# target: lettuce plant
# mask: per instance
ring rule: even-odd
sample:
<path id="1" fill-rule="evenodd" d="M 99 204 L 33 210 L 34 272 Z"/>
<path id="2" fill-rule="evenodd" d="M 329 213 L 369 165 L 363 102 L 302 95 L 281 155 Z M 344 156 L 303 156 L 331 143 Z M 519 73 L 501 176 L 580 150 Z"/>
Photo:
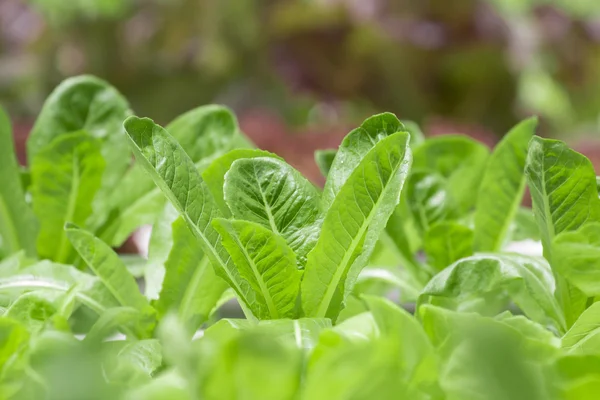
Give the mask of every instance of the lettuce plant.
<path id="1" fill-rule="evenodd" d="M 338 149 L 318 152 L 315 158 L 328 180 L 321 191 L 277 155 L 249 147 L 228 110 L 212 105 L 188 112 L 164 128 L 143 117 L 104 118 L 122 105 L 112 88 L 107 89 L 92 100 L 77 89 L 71 98 L 53 94 L 41 114 L 28 149 L 34 156 L 30 174 L 18 170 L 6 116 L 0 114 L 0 170 L 0 230 L 2 257 L 0 264 L 0 396 L 7 399 L 393 399 L 403 398 L 431 400 L 596 399 L 600 386 L 599 306 L 600 204 L 596 175 L 590 161 L 563 143 L 535 136 L 536 119 L 525 120 L 512 129 L 492 152 L 462 135 L 424 139 L 416 125 L 402 122 L 390 113 L 375 115 L 347 135 Z M 112 249 L 140 223 L 154 223 L 143 277 L 135 278 L 121 256 Z M 511 254 L 509 243 L 525 239 L 541 242 L 543 255 Z M 218 318 L 219 307 L 235 297 L 246 318 Z M 125 157 L 110 164 L 112 142 L 129 145 L 116 150 Z M 401 289 L 400 306 L 386 297 L 390 285 Z M 532 196 L 532 210 L 520 206 L 527 187 Z"/>

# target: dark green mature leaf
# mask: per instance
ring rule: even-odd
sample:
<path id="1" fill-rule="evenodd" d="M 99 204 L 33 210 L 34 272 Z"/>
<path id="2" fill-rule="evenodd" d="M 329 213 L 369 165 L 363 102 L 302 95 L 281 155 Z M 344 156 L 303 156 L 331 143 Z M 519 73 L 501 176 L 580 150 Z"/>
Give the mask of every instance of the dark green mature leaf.
<path id="1" fill-rule="evenodd" d="M 442 270 L 456 261 L 469 256 L 473 254 L 473 232 L 470 228 L 455 222 L 447 221 L 434 224 L 426 233 L 424 241 L 424 249 L 427 256 L 428 263 L 437 270 Z"/>
<path id="2" fill-rule="evenodd" d="M 239 274 L 234 265 L 230 262 L 228 254 L 220 243 L 219 235 L 209 221 L 221 214 L 205 183 L 200 176 L 193 162 L 172 136 L 161 127 L 155 124 L 152 120 L 145 118 L 130 117 L 124 124 L 134 152 L 138 161 L 150 175 L 156 184 L 170 201 L 184 219 L 190 229 L 199 240 L 199 244 L 217 272 L 235 291 L 243 307 L 253 303 L 252 293 L 247 283 L 239 278 Z"/>
<path id="3" fill-rule="evenodd" d="M 591 354 L 600 355 L 600 303 L 596 302 L 584 311 L 569 330 L 562 338 L 562 347 L 571 354 Z"/>
<path id="4" fill-rule="evenodd" d="M 442 178 L 440 181 L 445 183 L 446 198 L 442 201 L 449 202 L 448 208 L 458 215 L 468 212 L 475 204 L 479 187 L 481 183 L 481 178 L 488 158 L 489 152 L 486 146 L 472 139 L 463 136 L 453 135 L 445 135 L 429 139 L 414 149 L 413 171 L 426 171 L 430 174 L 435 174 Z"/>
<path id="5" fill-rule="evenodd" d="M 340 145 L 327 177 L 327 181 L 323 191 L 323 209 L 326 210 L 332 205 L 336 196 L 352 173 L 367 153 L 381 140 L 397 132 L 405 131 L 404 127 L 397 118 L 396 116 L 390 113 L 381 113 L 368 118 L 357 128 L 350 132 L 344 139 Z"/>
<path id="6" fill-rule="evenodd" d="M 559 274 L 589 297 L 600 295 L 600 223 L 596 222 L 591 222 L 584 225 L 576 231 L 569 231 L 563 232 L 557 236 L 552 243 L 553 259 L 553 266 Z"/>
<path id="7" fill-rule="evenodd" d="M 484 173 L 477 200 L 475 218 L 475 250 L 479 252 L 492 252 L 501 250 L 509 230 L 511 224 L 522 201 L 526 183 L 525 172 L 525 164 L 529 142 L 534 135 L 537 124 L 537 118 L 530 118 L 516 125 L 502 140 L 495 148 L 490 158 Z"/>
<path id="8" fill-rule="evenodd" d="M 266 151 L 255 149 L 234 149 L 227 153 L 216 159 L 202 172 L 202 176 L 220 209 L 224 216 L 231 217 L 231 212 L 224 198 L 224 192 L 225 176 L 235 161 L 242 159 L 264 157 L 280 158 L 274 154 Z"/>
<path id="9" fill-rule="evenodd" d="M 324 149 L 315 151 L 314 155 L 315 161 L 322 175 L 323 175 L 326 179 L 333 164 L 337 151 L 336 149 Z"/>
<path id="10" fill-rule="evenodd" d="M 158 300 L 154 304 L 160 318 L 172 310 L 176 310 L 181 321 L 192 334 L 200 325 L 206 321 L 216 306 L 223 293 L 228 287 L 225 281 L 216 276 L 213 268 L 202 250 L 198 245 L 196 238 L 188 228 L 184 220 L 180 216 L 172 225 L 172 246 L 167 258 L 164 263 L 165 273 Z"/>
<path id="11" fill-rule="evenodd" d="M 37 152 L 31 163 L 33 209 L 40 222 L 40 230 L 37 242 L 37 247 L 40 257 L 46 258 L 59 262 L 67 263 L 73 261 L 75 253 L 67 239 L 64 230 L 65 223 L 70 222 L 78 225 L 85 226 L 88 219 L 92 214 L 92 204 L 95 195 L 100 188 L 105 165 L 100 150 L 100 142 L 93 138 L 83 131 L 61 135 L 46 147 Z"/>
<path id="12" fill-rule="evenodd" d="M 552 250 L 551 245 L 556 235 L 566 231 L 574 231 L 587 222 L 600 222 L 600 201 L 596 187 L 596 176 L 591 162 L 584 156 L 570 149 L 563 142 L 535 137 L 531 140 L 526 166 L 526 174 L 533 201 L 533 208 L 540 230 L 545 254 L 550 261 Z"/>
<path id="13" fill-rule="evenodd" d="M 72 224 L 68 224 L 65 228 L 68 238 L 83 259 L 89 267 L 104 284 L 121 306 L 130 307 L 138 311 L 145 317 L 153 314 L 153 310 L 146 299 L 140 292 L 137 284 L 135 280 L 129 273 L 126 267 L 115 252 L 106 244 L 101 240 L 90 233 L 77 227 Z"/>
<path id="14" fill-rule="evenodd" d="M 466 303 L 475 299 L 484 300 L 486 294 L 506 292 L 528 317 L 544 325 L 553 325 L 559 332 L 563 332 L 566 328 L 564 317 L 559 305 L 553 295 L 556 286 L 549 265 L 541 258 L 530 257 L 508 254 L 489 255 L 485 254 L 463 259 L 442 271 L 431 280 L 423 290 L 419 300 L 420 303 L 429 302 L 432 296 L 453 299 L 460 310 L 461 303 Z"/>
<path id="15" fill-rule="evenodd" d="M 411 155 L 409 147 L 409 135 L 405 133 L 398 133 L 381 140 L 369 151 L 347 180 L 335 198 L 325 217 L 320 237 L 315 248 L 309 255 L 305 273 L 302 283 L 302 304 L 305 315 L 313 317 L 328 317 L 335 319 L 343 307 L 343 302 L 351 291 L 357 276 L 366 263 L 388 219 L 398 204 L 401 191 L 411 163 Z"/>
<path id="16" fill-rule="evenodd" d="M 276 235 L 281 235 L 298 257 L 299 266 L 303 267 L 306 262 L 306 257 L 317 241 L 319 232 L 320 202 L 320 195 L 317 189 L 296 170 L 283 161 L 273 158 L 253 158 L 238 160 L 234 162 L 225 177 L 224 194 L 226 202 L 235 219 L 251 221 L 262 225 L 268 228 Z"/>
<path id="17" fill-rule="evenodd" d="M 16 157 L 12 131 L 9 119 L 2 107 L 0 107 L 0 259 L 23 249 L 29 257 L 36 257 L 35 241 L 36 233 L 36 223 L 33 213 L 26 203 L 19 173 L 19 169 Z"/>
<path id="18" fill-rule="evenodd" d="M 299 293 L 301 272 L 297 270 L 295 255 L 291 248 L 286 244 L 284 239 L 270 230 L 254 222 L 234 220 L 230 221 L 221 218 L 213 220 L 213 225 L 221 235 L 223 246 L 227 249 L 237 268 L 241 277 L 247 281 L 255 293 L 255 303 L 250 306 L 256 318 L 263 319 L 293 318 L 297 315 L 296 304 Z"/>

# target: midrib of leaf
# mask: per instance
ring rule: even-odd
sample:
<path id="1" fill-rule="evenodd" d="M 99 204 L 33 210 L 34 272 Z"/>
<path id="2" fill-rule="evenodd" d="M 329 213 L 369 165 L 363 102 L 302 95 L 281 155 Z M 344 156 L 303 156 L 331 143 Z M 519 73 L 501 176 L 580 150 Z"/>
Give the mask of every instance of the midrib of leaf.
<path id="1" fill-rule="evenodd" d="M 190 281 L 185 290 L 183 298 L 179 310 L 179 314 L 185 322 L 190 316 L 191 312 L 193 312 L 192 307 L 192 302 L 195 295 L 198 286 L 201 282 L 201 279 L 205 268 L 210 267 L 210 262 L 207 257 L 203 257 L 197 267 Z"/>
<path id="2" fill-rule="evenodd" d="M 20 244 L 17 231 L 15 225 L 7 208 L 4 200 L 0 195 L 0 239 L 4 240 L 8 245 L 9 255 L 19 250 Z"/>
<path id="3" fill-rule="evenodd" d="M 67 212 L 65 216 L 64 222 L 76 222 L 72 221 L 75 211 L 80 180 L 79 167 L 79 157 L 77 151 L 75 151 L 73 159 L 72 180 L 67 207 Z M 56 258 L 56 262 L 65 263 L 68 261 L 69 244 L 66 237 L 66 233 L 63 228 L 61 231 L 60 241 Z"/>
<path id="4" fill-rule="evenodd" d="M 184 219 L 193 232 L 204 244 L 208 250 L 207 255 L 213 259 L 227 275 L 232 285 L 235 286 L 237 294 L 242 297 L 243 302 L 247 303 L 247 299 L 243 296 L 241 288 L 234 278 L 224 262 L 210 242 L 194 222 L 191 218 L 189 214 L 173 193 L 172 189 L 158 173 L 156 170 L 156 166 L 152 165 L 143 153 L 137 143 L 131 137 L 130 140 L 134 145 L 132 149 L 136 155 L 136 158 L 149 166 L 148 172 L 158 178 L 154 182 L 169 199 L 173 205 Z M 147 134 L 147 129 L 141 137 L 142 141 L 146 138 L 150 139 Z M 143 147 L 147 147 L 151 142 L 143 143 Z M 155 153 L 161 154 L 155 150 L 153 142 L 151 143 Z M 150 132 L 150 136 L 154 136 L 154 132 Z"/>
<path id="5" fill-rule="evenodd" d="M 256 171 L 256 164 L 254 164 L 253 169 L 256 180 L 258 184 L 258 189 L 260 193 L 263 200 L 269 221 L 271 228 L 274 233 L 278 235 L 280 234 L 277 227 L 271 208 L 269 203 L 268 203 L 259 180 L 258 175 Z"/>
<path id="6" fill-rule="evenodd" d="M 522 196 L 516 196 L 513 200 L 510 210 L 503 223 L 500 231 L 494 242 L 492 252 L 501 252 L 503 243 L 511 223 L 514 219 L 520 205 L 522 201 Z M 522 194 L 525 188 L 526 182 L 526 177 L 524 173 L 521 178 L 519 187 L 517 192 Z"/>
<path id="7" fill-rule="evenodd" d="M 231 236 L 233 240 L 235 240 L 239 247 L 242 251 L 251 268 L 254 275 L 257 281 L 267 304 L 268 309 L 272 319 L 279 319 L 279 314 L 268 289 L 252 258 L 247 252 L 245 247 L 239 240 L 237 234 L 233 234 L 229 236 Z M 250 241 L 252 237 L 248 240 Z"/>
<path id="8" fill-rule="evenodd" d="M 41 288 L 46 289 L 68 292 L 71 287 L 67 285 L 63 285 L 55 281 L 38 279 L 37 277 L 26 281 L 4 281 L 0 280 L 0 291 L 7 289 L 13 289 L 18 288 L 27 289 L 31 288 L 33 290 Z M 75 290 L 75 296 L 78 298 L 85 304 L 98 314 L 101 315 L 107 309 L 92 298 L 83 294 L 79 291 Z"/>
<path id="9" fill-rule="evenodd" d="M 382 191 L 377 200 L 373 205 L 368 215 L 359 229 L 358 234 L 354 237 L 348 250 L 352 250 L 346 252 L 340 264 L 344 268 L 337 268 L 333 278 L 321 302 L 316 315 L 315 318 L 325 318 L 327 310 L 329 306 L 334 293 L 344 273 L 349 268 L 348 264 L 363 236 L 368 228 L 378 206 L 381 202 L 383 198 L 383 194 L 389 183 L 396 174 L 397 168 L 394 167 L 389 179 L 384 183 L 381 179 L 381 173 L 378 174 L 379 178 L 382 182 Z M 340 218 L 339 211 L 338 212 L 338 218 Z M 400 161 L 397 167 L 401 165 Z"/>
<path id="10" fill-rule="evenodd" d="M 542 194 L 544 210 L 545 218 L 544 218 L 547 231 L 548 235 L 549 243 L 547 243 L 547 249 L 544 249 L 549 262 L 551 263 L 551 254 L 549 246 L 550 246 L 550 243 L 555 235 L 555 230 L 552 221 L 552 214 L 550 205 L 549 200 L 549 196 L 547 192 L 546 185 L 546 174 L 545 163 L 542 162 L 541 174 L 542 190 Z"/>

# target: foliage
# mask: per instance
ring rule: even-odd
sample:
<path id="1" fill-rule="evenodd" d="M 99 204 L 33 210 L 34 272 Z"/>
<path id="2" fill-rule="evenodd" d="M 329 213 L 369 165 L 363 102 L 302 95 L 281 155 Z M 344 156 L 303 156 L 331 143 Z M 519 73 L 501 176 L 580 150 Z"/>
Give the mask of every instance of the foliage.
<path id="1" fill-rule="evenodd" d="M 600 358 L 597 257 L 600 244 L 599 198 L 594 170 L 587 159 L 560 142 L 536 137 L 533 118 L 517 125 L 493 151 L 461 135 L 412 141 L 409 129 L 391 113 L 376 114 L 347 135 L 337 151 L 318 156 L 328 181 L 322 192 L 278 156 L 260 150 L 231 148 L 247 145 L 228 110 L 213 105 L 189 112 L 164 128 L 149 119 L 108 113 L 105 126 L 94 109 L 113 110 L 124 102 L 113 96 L 100 104 L 76 94 L 72 109 L 49 101 L 31 145 L 38 172 L 31 174 L 31 184 L 24 187 L 10 150 L 0 168 L 8 190 L 0 191 L 2 217 L 0 275 L 0 392 L 5 399 L 397 399 L 592 399 L 597 395 Z M 120 190 L 140 191 L 121 184 L 139 183 L 145 196 L 155 198 L 144 215 L 153 216 L 154 226 L 141 290 L 124 260 L 113 250 L 115 230 L 98 229 L 135 212 L 102 214 Z M 123 139 L 137 161 L 128 158 L 115 190 L 102 192 L 103 186 L 122 165 L 105 159 L 109 147 Z M 543 257 L 506 252 L 506 245 L 515 238 L 542 239 Z M 247 318 L 218 318 L 218 307 L 235 296 Z M 30 235 L 37 229 L 52 221 L 58 248 Z M 4 115 L 0 125 L 1 142 L 10 144 L 11 133 Z M 533 210 L 519 207 L 526 187 L 532 192 Z M 66 121 L 78 121 L 78 105 L 90 111 L 83 124 L 68 125 Z M 400 305 L 386 298 L 391 288 L 400 288 Z M 45 129 L 44 123 L 74 128 L 63 132 Z M 124 118 L 123 131 L 111 118 Z M 402 308 L 415 301 L 414 314 Z M 53 219 L 41 212 L 45 203 Z M 77 78 L 97 85 L 95 78 Z M 37 140 L 49 142 L 36 149 Z"/>

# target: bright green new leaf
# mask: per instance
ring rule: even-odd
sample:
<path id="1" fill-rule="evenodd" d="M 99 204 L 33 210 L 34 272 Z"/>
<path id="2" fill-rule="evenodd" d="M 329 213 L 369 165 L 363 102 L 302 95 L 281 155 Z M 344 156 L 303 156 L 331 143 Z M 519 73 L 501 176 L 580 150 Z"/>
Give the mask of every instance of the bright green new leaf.
<path id="1" fill-rule="evenodd" d="M 431 297 L 438 297 L 452 299 L 456 302 L 456 306 L 459 310 L 462 304 L 467 305 L 474 300 L 478 299 L 485 302 L 485 295 L 507 293 L 528 317 L 546 326 L 554 326 L 558 332 L 564 332 L 566 328 L 564 317 L 559 305 L 554 297 L 555 282 L 548 264 L 541 258 L 530 257 L 508 254 L 489 255 L 483 254 L 463 259 L 442 271 L 431 280 L 424 289 L 419 299 L 419 303 L 432 301 Z"/>
<path id="2" fill-rule="evenodd" d="M 596 187 L 596 176 L 591 162 L 584 156 L 568 148 L 565 143 L 559 141 L 534 137 L 530 144 L 526 167 L 526 174 L 533 201 L 533 209 L 540 229 L 546 257 L 553 262 L 551 257 L 552 251 L 551 245 L 555 236 L 565 231 L 574 231 L 587 222 L 600 222 L 600 201 Z"/>
<path id="3" fill-rule="evenodd" d="M 36 223 L 33 213 L 26 203 L 22 186 L 16 157 L 12 131 L 9 119 L 4 110 L 0 106 L 0 259 L 23 249 L 29 257 L 36 257 L 35 243 L 36 231 Z"/>
<path id="4" fill-rule="evenodd" d="M 253 302 L 253 295 L 247 283 L 239 278 L 239 274 L 235 267 L 230 261 L 227 253 L 220 243 L 219 235 L 209 221 L 221 214 L 205 182 L 203 182 L 193 162 L 177 142 L 161 127 L 155 124 L 152 120 L 145 118 L 130 117 L 124 124 L 134 153 L 138 161 L 150 175 L 156 184 L 170 201 L 184 219 L 190 229 L 198 239 L 199 244 L 217 272 L 235 291 L 243 307 L 248 306 Z"/>
<path id="5" fill-rule="evenodd" d="M 261 225 L 249 221 L 227 220 L 218 218 L 213 220 L 213 225 L 221 235 L 223 245 L 227 250 L 239 271 L 240 276 L 248 282 L 255 293 L 255 303 L 249 306 L 258 319 L 294 318 L 297 314 L 296 304 L 299 293 L 301 272 L 297 270 L 295 254 L 282 237 Z"/>
<path id="6" fill-rule="evenodd" d="M 172 310 L 176 310 L 181 321 L 192 334 L 200 325 L 208 320 L 209 316 L 216 306 L 223 293 L 228 287 L 225 281 L 215 275 L 214 269 L 198 244 L 196 238 L 188 228 L 184 220 L 180 216 L 172 225 L 172 245 L 168 257 L 164 263 L 165 273 L 159 297 L 154 304 L 160 318 Z"/>
<path id="7" fill-rule="evenodd" d="M 125 266 L 116 253 L 106 244 L 94 235 L 71 224 L 67 224 L 65 230 L 70 241 L 87 265 L 102 282 L 122 307 L 130 307 L 140 312 L 144 317 L 148 317 L 152 315 L 154 311 L 150 306 L 147 300 L 140 292 L 139 288 L 134 278 L 130 275 Z"/>
<path id="8" fill-rule="evenodd" d="M 600 303 L 597 302 L 593 304 L 582 313 L 562 339 L 562 347 L 571 354 L 589 354 L 600 355 Z"/>
<path id="9" fill-rule="evenodd" d="M 427 258 L 429 264 L 439 271 L 447 267 L 456 261 L 469 256 L 473 254 L 473 231 L 469 228 L 456 222 L 448 221 L 435 223 L 426 233 L 424 240 L 424 248 Z"/>
<path id="10" fill-rule="evenodd" d="M 534 137 L 530 144 L 525 171 L 533 202 L 533 209 L 539 228 L 544 249 L 544 254 L 555 270 L 559 269 L 553 254 L 552 244 L 556 236 L 563 232 L 575 231 L 585 224 L 591 222 L 600 222 L 600 201 L 596 187 L 596 176 L 591 162 L 584 156 L 570 149 L 562 142 L 538 137 Z M 565 314 L 567 326 L 571 326 L 584 309 L 587 299 L 583 293 L 559 275 L 557 279 L 557 296 Z"/>
<path id="11" fill-rule="evenodd" d="M 506 239 L 512 221 L 522 201 L 526 183 L 525 172 L 525 164 L 529 142 L 534 135 L 537 124 L 537 118 L 530 118 L 516 125 L 502 140 L 496 147 L 490 157 L 484 173 L 477 200 L 475 218 L 475 250 L 479 252 L 488 252 L 500 251 Z"/>
<path id="12" fill-rule="evenodd" d="M 105 164 L 100 151 L 100 142 L 93 138 L 83 131 L 79 131 L 61 136 L 44 148 L 37 152 L 31 163 L 33 209 L 40 222 L 40 230 L 37 242 L 37 248 L 40 257 L 47 258 L 57 262 L 68 263 L 74 261 L 75 253 L 66 236 L 64 230 L 65 223 L 73 223 L 84 227 L 93 210 L 92 206 L 95 195 L 100 188 Z"/>
<path id="13" fill-rule="evenodd" d="M 340 145 L 329 171 L 323 193 L 323 209 L 326 210 L 332 205 L 337 194 L 367 153 L 380 141 L 388 136 L 401 131 L 405 131 L 404 127 L 393 113 L 381 113 L 368 118 L 357 128 L 350 132 L 344 139 Z"/>
<path id="14" fill-rule="evenodd" d="M 220 209 L 224 216 L 231 217 L 231 211 L 225 201 L 224 194 L 225 175 L 229 170 L 234 162 L 240 159 L 263 157 L 271 157 L 279 159 L 275 154 L 265 151 L 256 149 L 234 149 L 227 153 L 216 159 L 202 172 L 202 176 Z"/>
<path id="15" fill-rule="evenodd" d="M 225 176 L 224 193 L 226 203 L 236 219 L 251 221 L 262 225 L 268 228 L 276 235 L 281 235 L 296 254 L 301 268 L 305 265 L 307 255 L 314 246 L 318 238 L 320 222 L 320 195 L 317 189 L 296 170 L 283 161 L 273 158 L 249 158 L 235 161 Z"/>
<path id="16" fill-rule="evenodd" d="M 96 139 L 101 143 L 101 154 L 107 166 L 102 175 L 102 183 L 94 202 L 95 213 L 91 225 L 95 226 L 101 223 L 108 216 L 110 199 L 114 194 L 114 189 L 126 171 L 130 163 L 129 151 L 126 145 L 126 140 L 123 134 L 122 122 L 130 113 L 128 102 L 117 90 L 106 82 L 95 77 L 83 75 L 67 79 L 60 84 L 47 99 L 27 141 L 27 151 L 28 159 L 32 160 L 47 146 L 61 136 L 71 132 L 83 130 Z"/>
<path id="17" fill-rule="evenodd" d="M 142 316 L 138 310 L 130 307 L 115 307 L 105 311 L 94 324 L 86 335 L 84 341 L 89 344 L 96 344 L 106 339 L 106 338 L 124 328 L 134 328 L 136 324 L 140 321 Z"/>
<path id="18" fill-rule="evenodd" d="M 411 155 L 409 147 L 409 135 L 403 132 L 391 135 L 381 140 L 367 153 L 339 191 L 325 217 L 320 237 L 315 248 L 309 255 L 302 283 L 302 305 L 305 315 L 311 317 L 328 317 L 335 319 L 343 307 L 343 302 L 350 292 L 360 271 L 366 264 L 374 247 L 390 216 L 398 204 L 401 191 L 411 163 Z"/>
<path id="19" fill-rule="evenodd" d="M 587 297 L 592 297 L 600 295 L 600 223 L 596 222 L 591 222 L 584 225 L 576 231 L 571 231 L 563 232 L 557 236 L 552 243 L 553 257 L 553 265 L 557 272 L 573 285 L 583 292 Z"/>

